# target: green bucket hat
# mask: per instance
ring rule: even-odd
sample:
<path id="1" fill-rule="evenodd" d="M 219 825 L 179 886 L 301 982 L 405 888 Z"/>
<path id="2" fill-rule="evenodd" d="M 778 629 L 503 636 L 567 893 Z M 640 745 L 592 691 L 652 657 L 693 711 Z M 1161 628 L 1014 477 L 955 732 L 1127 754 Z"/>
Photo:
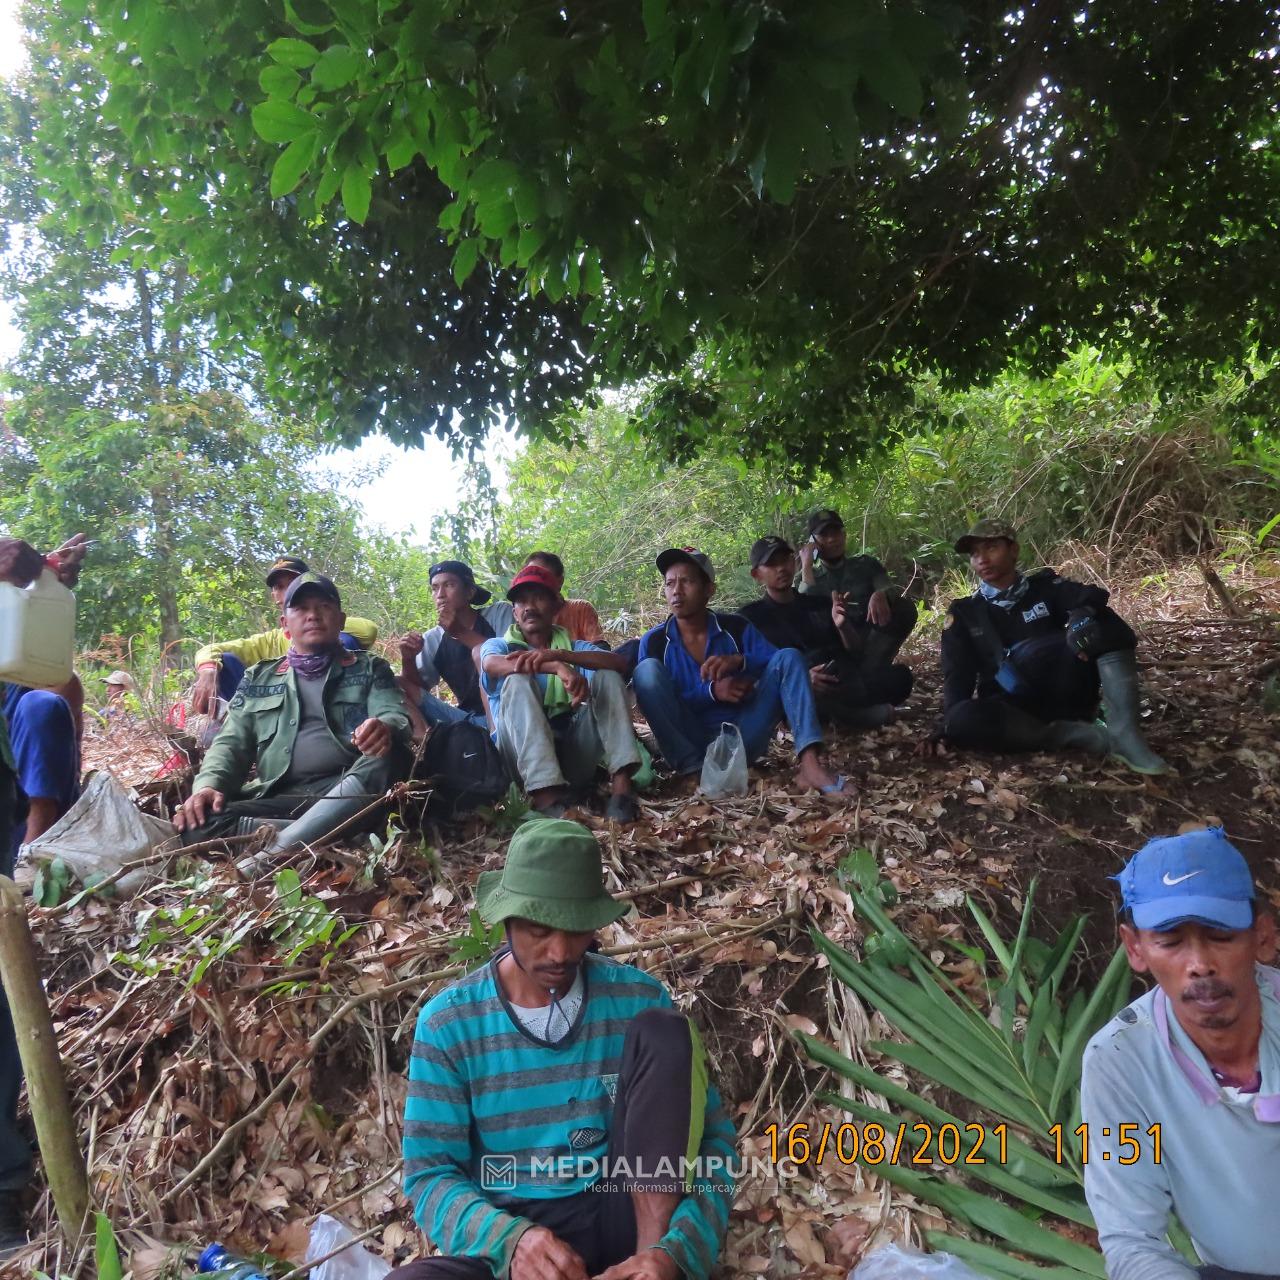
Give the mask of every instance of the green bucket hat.
<path id="1" fill-rule="evenodd" d="M 492 925 L 515 917 L 569 932 L 591 932 L 623 917 L 630 905 L 613 899 L 604 889 L 599 846 L 594 836 L 579 823 L 560 819 L 531 819 L 521 826 L 509 845 L 504 870 L 481 873 L 477 883 L 476 904 L 480 915 Z"/>

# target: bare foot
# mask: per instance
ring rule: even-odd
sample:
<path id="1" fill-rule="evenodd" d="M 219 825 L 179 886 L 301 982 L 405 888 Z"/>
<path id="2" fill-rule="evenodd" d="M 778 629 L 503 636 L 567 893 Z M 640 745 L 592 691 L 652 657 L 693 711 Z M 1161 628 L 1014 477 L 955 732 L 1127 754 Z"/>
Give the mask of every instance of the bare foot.
<path id="1" fill-rule="evenodd" d="M 857 790 L 852 780 L 832 773 L 825 766 L 815 750 L 805 752 L 800 758 L 796 776 L 802 785 L 826 794 L 844 794 L 853 795 Z"/>

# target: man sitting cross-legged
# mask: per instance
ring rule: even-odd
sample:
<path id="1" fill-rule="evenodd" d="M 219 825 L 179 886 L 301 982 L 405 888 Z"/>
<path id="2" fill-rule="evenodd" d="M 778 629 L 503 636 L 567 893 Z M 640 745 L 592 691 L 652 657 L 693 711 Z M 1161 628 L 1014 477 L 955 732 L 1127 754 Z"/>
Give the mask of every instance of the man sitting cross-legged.
<path id="1" fill-rule="evenodd" d="M 797 649 L 775 649 L 742 615 L 713 612 L 708 605 L 716 590 L 714 569 L 708 556 L 691 548 L 662 551 L 656 560 L 671 616 L 641 638 L 633 680 L 636 697 L 666 760 L 678 774 L 696 774 L 723 721 L 737 724 L 750 760 L 764 756 L 779 721 L 785 718 L 793 734 L 801 783 L 827 794 L 853 790 L 845 778 L 832 775 L 821 761 L 822 734 L 808 670 Z"/>
<path id="2" fill-rule="evenodd" d="M 504 869 L 480 875 L 475 902 L 483 919 L 505 927 L 506 944 L 489 963 L 432 997 L 419 1015 L 410 1062 L 403 1145 L 405 1189 L 417 1221 L 442 1254 L 394 1270 L 387 1280 L 706 1280 L 720 1251 L 733 1198 L 736 1133 L 708 1073 L 698 1032 L 653 976 L 593 951 L 595 931 L 619 919 L 628 908 L 606 894 L 598 843 L 585 827 L 565 820 L 530 820 L 512 838 Z"/>
<path id="3" fill-rule="evenodd" d="M 893 664 L 865 643 L 866 626 L 858 624 L 846 594 L 800 594 L 794 587 L 797 558 L 791 546 L 780 537 L 769 536 L 756 540 L 750 551 L 751 574 L 764 589 L 764 595 L 739 609 L 775 647 L 799 649 L 810 674 L 820 716 L 846 728 L 863 729 L 881 726 L 891 719 L 895 705 L 905 701 L 913 685 L 911 669 L 902 664 Z"/>
<path id="4" fill-rule="evenodd" d="M 495 725 L 495 740 L 513 772 L 521 778 L 535 809 L 557 818 L 565 812 L 568 785 L 579 787 L 590 784 L 601 761 L 611 776 L 612 793 L 605 816 L 620 822 L 634 821 L 639 814 L 630 779 L 641 762 L 621 673 L 626 660 L 593 643 L 571 640 L 567 632 L 553 624 L 559 592 L 555 577 L 535 564 L 517 574 L 507 594 L 514 606 L 515 621 L 503 637 L 486 640 L 480 649 L 481 679 Z"/>
<path id="5" fill-rule="evenodd" d="M 328 578 L 305 573 L 292 581 L 285 596 L 282 622 L 291 642 L 283 660 L 271 659 L 249 668 L 231 702 L 225 726 L 213 742 L 194 781 L 192 795 L 173 816 L 186 844 L 253 830 L 266 821 L 281 827 L 268 853 L 319 840 L 358 813 L 408 771 L 408 722 L 401 693 L 389 665 L 376 655 L 346 651 L 340 640 L 344 619 L 337 590 Z M 256 780 L 249 781 L 250 770 L 256 766 Z"/>

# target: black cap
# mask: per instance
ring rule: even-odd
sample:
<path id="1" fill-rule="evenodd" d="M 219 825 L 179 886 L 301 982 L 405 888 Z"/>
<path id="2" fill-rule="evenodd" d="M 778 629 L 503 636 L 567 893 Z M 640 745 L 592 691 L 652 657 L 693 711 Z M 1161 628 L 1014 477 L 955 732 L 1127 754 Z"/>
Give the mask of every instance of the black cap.
<path id="1" fill-rule="evenodd" d="M 810 537 L 824 528 L 834 525 L 844 528 L 844 523 L 841 516 L 834 509 L 826 508 L 820 508 L 811 513 L 807 521 L 807 533 Z"/>
<path id="2" fill-rule="evenodd" d="M 337 588 L 330 579 L 322 575 L 306 572 L 295 578 L 290 584 L 285 594 L 283 605 L 286 610 L 291 607 L 299 596 L 309 592 L 318 594 L 341 608 L 341 602 Z"/>
<path id="3" fill-rule="evenodd" d="M 294 576 L 309 573 L 309 565 L 299 557 L 286 555 L 281 555 L 273 562 L 266 575 L 265 581 L 269 587 L 273 585 L 273 580 L 279 573 L 286 572 Z"/>
<path id="4" fill-rule="evenodd" d="M 482 605 L 492 599 L 491 592 L 477 584 L 471 567 L 465 563 L 457 560 L 444 560 L 431 566 L 429 570 L 429 582 L 439 573 L 448 573 L 459 578 L 465 585 L 469 585 L 473 590 L 471 604 Z"/>
<path id="5" fill-rule="evenodd" d="M 784 552 L 790 555 L 794 555 L 795 551 L 785 539 L 775 535 L 768 535 L 755 541 L 751 547 L 749 559 L 750 567 L 754 569 L 766 563 L 778 552 Z"/>
<path id="6" fill-rule="evenodd" d="M 710 583 L 715 583 L 715 572 L 710 558 L 704 553 L 693 548 L 672 548 L 665 550 L 656 557 L 656 566 L 663 576 L 674 563 L 688 563 L 699 569 Z"/>

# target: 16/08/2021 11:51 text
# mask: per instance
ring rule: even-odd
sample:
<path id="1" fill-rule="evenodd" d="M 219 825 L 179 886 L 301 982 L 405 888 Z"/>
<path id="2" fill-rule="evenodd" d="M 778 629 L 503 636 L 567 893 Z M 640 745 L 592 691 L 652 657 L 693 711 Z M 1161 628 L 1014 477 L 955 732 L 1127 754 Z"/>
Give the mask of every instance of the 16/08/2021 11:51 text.
<path id="1" fill-rule="evenodd" d="M 821 1162 L 830 1154 L 843 1164 L 875 1165 L 900 1162 L 921 1166 L 946 1165 L 1007 1164 L 1010 1136 L 1009 1125 L 916 1122 L 889 1127 L 873 1122 L 864 1125 L 798 1122 L 785 1127 L 773 1123 L 765 1128 L 771 1162 L 787 1159 L 794 1163 Z M 1058 1123 L 1047 1130 L 1056 1163 L 1086 1164 L 1092 1156 L 1130 1166 L 1147 1156 L 1155 1165 L 1161 1162 L 1161 1126 L 1157 1123 L 1144 1128 L 1135 1123 L 1100 1129 L 1097 1136 L 1104 1140 L 1114 1137 L 1117 1149 L 1104 1148 L 1100 1153 L 1091 1153 L 1089 1128 L 1082 1124 L 1071 1130 Z"/>

